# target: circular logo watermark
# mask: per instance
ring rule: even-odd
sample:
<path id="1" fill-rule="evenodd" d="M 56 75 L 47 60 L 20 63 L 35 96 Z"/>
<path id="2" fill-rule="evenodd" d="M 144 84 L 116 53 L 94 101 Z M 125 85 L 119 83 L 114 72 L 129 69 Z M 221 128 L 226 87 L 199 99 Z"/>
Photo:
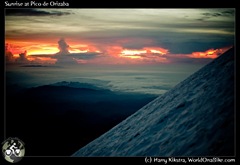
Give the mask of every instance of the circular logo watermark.
<path id="1" fill-rule="evenodd" d="M 14 163 L 19 162 L 25 154 L 25 149 L 24 144 L 20 139 L 16 138 L 9 138 L 3 142 L 2 149 L 2 153 L 5 160 L 9 162 Z"/>

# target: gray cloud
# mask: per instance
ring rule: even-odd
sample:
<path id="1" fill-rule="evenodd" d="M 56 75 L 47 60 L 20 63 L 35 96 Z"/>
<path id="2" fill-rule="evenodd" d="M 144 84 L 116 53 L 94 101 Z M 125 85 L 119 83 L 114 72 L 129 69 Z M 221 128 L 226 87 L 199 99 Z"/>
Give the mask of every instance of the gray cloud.
<path id="1" fill-rule="evenodd" d="M 5 12 L 6 16 L 58 16 L 67 15 L 72 14 L 68 12 L 56 11 L 50 11 L 52 12 L 45 11 L 34 9 L 6 9 Z"/>
<path id="2" fill-rule="evenodd" d="M 201 14 L 207 17 L 217 17 L 223 15 L 220 13 L 205 13 Z"/>
<path id="3" fill-rule="evenodd" d="M 59 52 L 56 54 L 62 54 L 60 55 L 65 54 L 69 54 L 69 50 L 67 49 L 69 49 L 69 45 L 67 44 L 63 38 L 59 40 L 58 43 Z"/>
<path id="4" fill-rule="evenodd" d="M 27 58 L 27 51 L 23 51 L 25 52 L 19 54 L 19 58 L 16 59 L 16 62 L 19 63 L 29 63 L 30 62 Z"/>
<path id="5" fill-rule="evenodd" d="M 193 52 L 198 51 L 203 52 L 207 50 L 212 48 L 215 49 L 221 48 L 227 46 L 233 45 L 234 41 L 234 37 L 231 41 L 230 39 L 228 40 L 224 41 L 219 40 L 217 43 L 217 41 L 213 42 L 210 41 L 208 42 L 194 40 L 186 42 L 179 42 L 175 43 L 171 41 L 169 42 L 163 42 L 159 41 L 159 45 L 167 49 L 169 49 L 171 54 L 190 54 Z"/>
<path id="6" fill-rule="evenodd" d="M 174 55 L 170 57 L 170 56 L 167 57 L 168 59 L 169 60 L 173 63 L 180 63 L 185 64 L 183 63 L 188 64 L 202 64 L 204 65 L 212 61 L 214 59 L 208 58 L 179 58 L 173 57 Z"/>
<path id="7" fill-rule="evenodd" d="M 66 39 L 61 38 L 58 42 L 58 44 L 59 52 L 55 54 L 53 58 L 56 58 L 57 60 L 56 64 L 77 64 L 78 62 L 78 60 L 88 60 L 96 58 L 99 56 L 99 53 L 81 53 L 70 53 L 69 50 L 70 47 L 65 40 Z"/>
<path id="8" fill-rule="evenodd" d="M 65 65 L 67 65 L 78 64 L 78 60 L 84 60 L 84 61 L 93 59 L 101 57 L 99 53 L 69 53 L 71 54 L 68 54 L 56 55 L 52 57 L 58 60 L 57 61 L 56 64 Z"/>
<path id="9" fill-rule="evenodd" d="M 100 53 L 96 53 L 92 52 L 94 53 L 71 53 L 69 56 L 79 59 L 82 59 L 87 60 L 96 58 L 100 56 Z"/>
<path id="10" fill-rule="evenodd" d="M 227 16 L 231 16 L 231 17 L 235 15 L 235 11 L 233 10 L 227 10 L 225 11 L 224 12 L 223 10 L 222 15 Z"/>
<path id="11" fill-rule="evenodd" d="M 213 17 L 234 17 L 235 15 L 235 10 L 231 9 L 226 10 L 217 12 L 206 12 L 201 14 L 203 15 L 202 18 L 197 19 L 203 21 Z"/>

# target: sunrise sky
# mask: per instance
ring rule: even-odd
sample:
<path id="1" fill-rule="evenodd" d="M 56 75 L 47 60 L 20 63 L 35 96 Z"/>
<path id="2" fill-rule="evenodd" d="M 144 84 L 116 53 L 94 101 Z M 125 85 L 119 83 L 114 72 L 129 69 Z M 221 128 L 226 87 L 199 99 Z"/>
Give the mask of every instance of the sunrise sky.
<path id="1" fill-rule="evenodd" d="M 217 9 L 148 9 L 141 9 L 5 9 L 5 54 L 7 63 L 39 63 L 54 64 L 58 63 L 95 64 L 147 64 L 170 63 L 184 62 L 186 63 L 206 61 L 217 57 L 234 45 L 235 35 L 235 10 L 227 8 Z"/>

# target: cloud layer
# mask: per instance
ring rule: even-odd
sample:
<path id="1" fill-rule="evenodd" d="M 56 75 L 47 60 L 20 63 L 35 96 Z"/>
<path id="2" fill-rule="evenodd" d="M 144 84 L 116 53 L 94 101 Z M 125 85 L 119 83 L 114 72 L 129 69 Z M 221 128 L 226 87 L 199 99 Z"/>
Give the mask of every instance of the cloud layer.
<path id="1" fill-rule="evenodd" d="M 167 49 L 160 47 L 145 47 L 137 49 L 127 49 L 120 46 L 116 46 L 104 47 L 105 49 L 98 48 L 93 46 L 82 45 L 82 49 L 77 52 L 73 53 L 68 50 L 72 47 L 65 41 L 62 37 L 58 42 L 59 52 L 52 54 L 47 55 L 43 54 L 27 55 L 27 51 L 22 52 L 18 55 L 13 55 L 10 45 L 8 44 L 5 45 L 5 54 L 7 63 L 36 63 L 61 64 L 84 64 L 88 63 L 95 64 L 146 64 L 169 63 L 187 63 L 200 62 L 206 63 L 222 54 L 226 51 L 232 47 L 232 46 L 216 49 L 212 48 L 203 52 L 193 52 L 189 54 L 173 54 Z"/>
<path id="2" fill-rule="evenodd" d="M 66 61 L 70 58 L 61 57 L 55 57 L 55 54 L 60 55 L 71 55 L 71 61 L 76 61 L 79 63 L 105 63 L 120 64 L 129 63 L 133 64 L 140 63 L 166 63 L 174 61 L 180 61 L 186 57 L 185 61 L 216 58 L 219 55 L 198 56 L 203 52 L 219 49 L 226 47 L 233 46 L 235 41 L 235 10 L 230 8 L 218 9 L 216 8 L 212 9 L 5 9 L 5 42 L 12 46 L 11 53 L 16 57 L 27 49 L 28 55 L 38 55 L 38 59 L 54 59 L 57 61 Z M 7 57 L 9 60 L 12 56 L 8 53 Z M 31 60 L 34 61 L 34 56 L 31 56 Z"/>
<path id="3" fill-rule="evenodd" d="M 67 12 L 57 11 L 49 11 L 51 12 L 44 10 L 33 9 L 29 9 L 25 8 L 27 9 L 9 9 L 5 10 L 6 17 L 7 16 L 59 16 L 71 14 L 72 13 Z"/>

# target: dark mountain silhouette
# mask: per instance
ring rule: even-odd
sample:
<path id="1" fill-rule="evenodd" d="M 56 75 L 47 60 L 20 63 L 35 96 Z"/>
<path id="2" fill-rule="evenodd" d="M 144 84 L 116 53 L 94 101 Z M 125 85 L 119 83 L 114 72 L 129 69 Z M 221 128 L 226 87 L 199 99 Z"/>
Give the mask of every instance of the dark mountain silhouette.
<path id="1" fill-rule="evenodd" d="M 68 156 L 81 147 L 98 137 L 133 113 L 147 103 L 157 97 L 152 95 L 113 92 L 109 90 L 103 89 L 90 84 L 74 82 L 59 82 L 59 83 L 41 86 L 33 88 L 25 89 L 17 85 L 8 85 L 6 88 L 6 123 L 7 137 L 17 137 L 25 143 L 26 151 L 26 156 Z"/>

